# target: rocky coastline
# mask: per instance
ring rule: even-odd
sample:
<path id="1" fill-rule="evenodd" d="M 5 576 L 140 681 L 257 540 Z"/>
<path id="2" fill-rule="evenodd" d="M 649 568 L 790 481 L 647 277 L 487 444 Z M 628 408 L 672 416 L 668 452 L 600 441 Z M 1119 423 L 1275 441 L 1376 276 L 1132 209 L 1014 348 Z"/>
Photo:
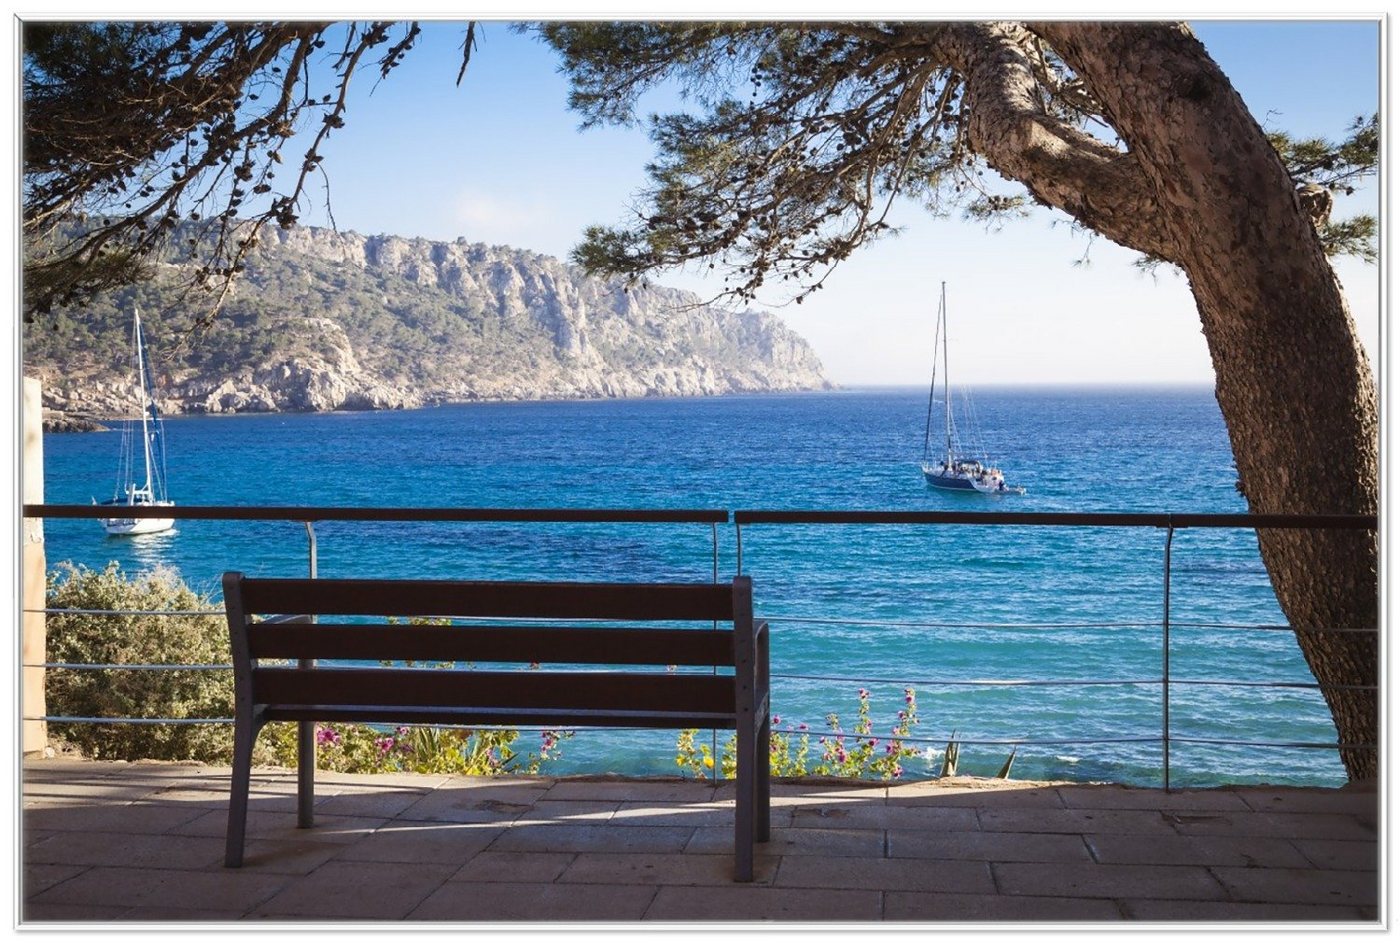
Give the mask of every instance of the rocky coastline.
<path id="1" fill-rule="evenodd" d="M 770 313 L 710 307 L 686 291 L 593 278 L 554 258 L 508 247 L 349 233 L 300 226 L 268 237 L 220 317 L 232 324 L 255 322 L 255 356 L 214 357 L 164 353 L 162 343 L 177 326 L 153 324 L 160 299 L 140 301 L 156 371 L 158 406 L 165 415 L 403 409 L 462 402 L 703 396 L 830 389 L 817 357 L 805 340 Z M 122 364 L 98 363 L 92 350 L 58 350 L 56 342 L 25 364 L 25 374 L 40 379 L 53 430 L 85 428 L 130 414 L 138 395 Z M 125 310 L 114 302 L 102 323 L 108 350 L 116 346 Z M 202 342 L 229 350 L 238 345 L 212 331 Z"/>

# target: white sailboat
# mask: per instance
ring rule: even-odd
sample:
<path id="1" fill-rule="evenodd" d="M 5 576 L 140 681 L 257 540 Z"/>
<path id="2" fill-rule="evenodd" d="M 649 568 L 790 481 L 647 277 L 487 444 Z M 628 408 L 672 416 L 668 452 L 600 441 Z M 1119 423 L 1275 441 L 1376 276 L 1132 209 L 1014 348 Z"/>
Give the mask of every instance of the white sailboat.
<path id="1" fill-rule="evenodd" d="M 934 487 L 954 491 L 988 494 L 1025 494 L 1025 487 L 1007 484 L 1002 471 L 987 460 L 970 457 L 963 452 L 957 440 L 949 389 L 947 354 L 947 328 L 946 283 L 942 283 L 935 340 L 934 367 L 931 380 L 923 459 L 921 467 L 926 482 Z M 942 341 L 944 422 L 945 428 L 943 458 L 935 463 L 932 452 L 933 412 L 938 375 L 939 337 Z"/>
<path id="2" fill-rule="evenodd" d="M 121 507 L 174 506 L 167 496 L 165 469 L 165 452 L 163 426 L 154 398 L 154 386 L 144 341 L 138 308 L 133 315 L 133 364 L 137 379 L 140 419 L 124 422 L 116 486 L 112 499 L 104 502 L 102 506 Z M 108 535 L 135 535 L 168 531 L 173 525 L 173 518 L 118 516 L 99 520 Z"/>

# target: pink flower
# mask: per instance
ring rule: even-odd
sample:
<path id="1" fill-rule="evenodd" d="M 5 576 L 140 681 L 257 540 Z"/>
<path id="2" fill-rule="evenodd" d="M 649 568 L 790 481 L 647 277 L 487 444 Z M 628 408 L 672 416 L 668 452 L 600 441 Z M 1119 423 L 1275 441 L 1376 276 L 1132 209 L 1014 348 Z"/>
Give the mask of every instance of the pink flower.
<path id="1" fill-rule="evenodd" d="M 914 700 L 914 693 L 913 689 L 905 689 L 905 703 L 912 704 Z"/>
<path id="2" fill-rule="evenodd" d="M 375 740 L 375 744 L 380 753 L 381 757 L 385 756 L 395 747 L 395 739 L 391 736 L 386 736 Z"/>
<path id="3" fill-rule="evenodd" d="M 772 716 L 771 724 L 775 726 L 781 723 L 780 717 L 776 714 Z"/>
<path id="4" fill-rule="evenodd" d="M 869 693 L 867 689 L 861 688 L 858 691 L 858 697 L 863 700 L 868 699 Z"/>
<path id="5" fill-rule="evenodd" d="M 317 727 L 316 732 L 316 743 L 319 745 L 338 745 L 341 739 L 339 734 L 333 729 L 329 727 Z"/>
<path id="6" fill-rule="evenodd" d="M 800 731 L 807 731 L 809 728 L 806 723 L 799 723 L 797 729 Z"/>

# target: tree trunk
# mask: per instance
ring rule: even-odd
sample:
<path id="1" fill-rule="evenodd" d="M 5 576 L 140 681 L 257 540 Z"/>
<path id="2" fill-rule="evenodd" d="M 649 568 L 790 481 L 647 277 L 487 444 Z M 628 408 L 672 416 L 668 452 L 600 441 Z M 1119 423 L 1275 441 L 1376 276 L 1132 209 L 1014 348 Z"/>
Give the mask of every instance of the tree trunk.
<path id="1" fill-rule="evenodd" d="M 1172 261 L 1189 276 L 1215 369 L 1217 398 L 1228 429 L 1244 494 L 1253 513 L 1374 514 L 1378 513 L 1378 391 L 1341 290 L 1282 163 L 1230 83 L 1185 25 L 1073 23 L 1036 26 L 1094 91 L 1151 184 Z M 1337 723 L 1344 765 L 1351 779 L 1375 777 L 1378 770 L 1378 541 L 1372 531 L 1260 530 L 1260 551 L 1278 598 Z"/>

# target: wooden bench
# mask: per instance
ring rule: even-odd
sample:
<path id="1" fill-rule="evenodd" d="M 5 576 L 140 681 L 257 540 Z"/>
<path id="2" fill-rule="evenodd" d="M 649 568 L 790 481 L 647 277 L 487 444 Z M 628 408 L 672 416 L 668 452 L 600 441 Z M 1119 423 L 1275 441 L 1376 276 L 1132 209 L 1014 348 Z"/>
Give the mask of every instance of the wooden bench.
<path id="1" fill-rule="evenodd" d="M 303 721 L 298 780 L 299 826 L 311 827 L 315 761 L 308 722 L 576 727 L 709 728 L 737 730 L 735 881 L 752 881 L 754 843 L 769 840 L 769 685 L 767 625 L 753 619 L 751 579 L 740 576 L 731 583 L 589 583 L 294 579 L 253 579 L 232 571 L 222 577 L 235 674 L 235 743 L 225 860 L 227 868 L 242 864 L 253 744 L 260 728 L 269 721 Z M 343 664 L 412 661 L 541 664 L 541 670 L 440 670 Z M 534 620 L 526 625 L 497 621 L 459 625 L 313 621 L 320 617 L 464 617 L 493 620 Z M 634 627 L 638 622 L 703 622 L 703 627 Z M 671 665 L 719 668 L 709 673 L 667 671 Z M 549 665 L 614 666 L 607 670 L 554 669 Z M 580 627 L 569 622 L 605 623 L 605 627 Z M 291 659 L 297 665 L 260 663 Z M 648 672 L 615 666 L 650 666 Z"/>

